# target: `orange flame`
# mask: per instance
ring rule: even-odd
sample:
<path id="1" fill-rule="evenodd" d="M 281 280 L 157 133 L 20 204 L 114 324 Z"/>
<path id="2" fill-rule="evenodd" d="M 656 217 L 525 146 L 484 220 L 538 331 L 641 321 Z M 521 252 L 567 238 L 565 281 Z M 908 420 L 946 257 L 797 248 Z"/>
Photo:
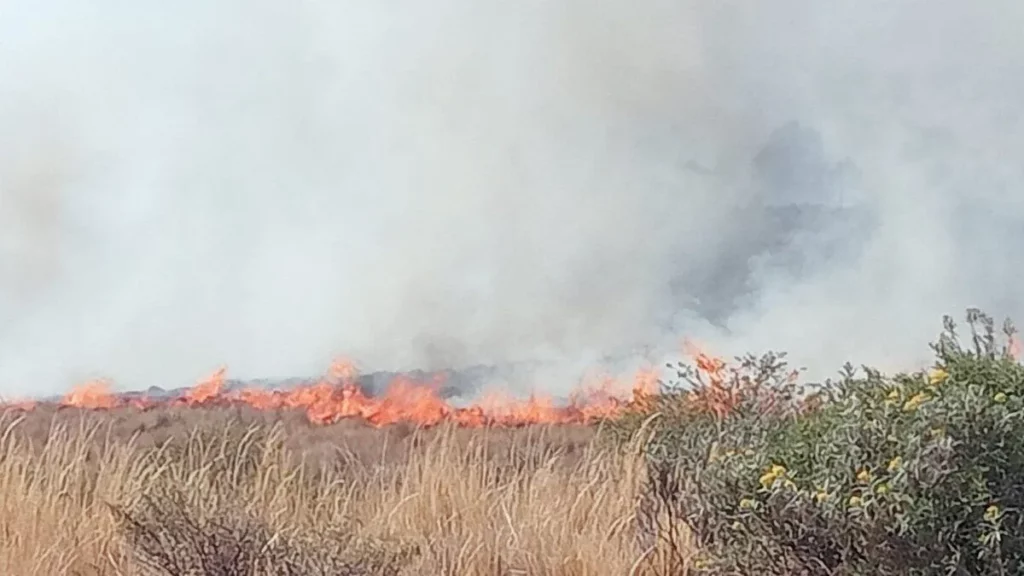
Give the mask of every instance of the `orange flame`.
<path id="1" fill-rule="evenodd" d="M 727 369 L 727 363 L 722 359 L 711 355 L 689 340 L 684 343 L 684 352 L 692 358 L 700 375 L 704 380 L 703 385 L 693 391 L 692 404 L 699 409 L 712 413 L 720 419 L 735 411 L 748 395 L 758 395 L 764 392 L 748 378 L 738 378 L 734 372 Z M 771 409 L 774 402 L 773 394 L 769 394 L 765 402 L 765 408 Z M 797 373 L 793 373 L 788 377 L 795 378 Z"/>
<path id="2" fill-rule="evenodd" d="M 187 391 L 184 397 L 185 402 L 190 405 L 201 404 L 217 398 L 222 394 L 225 383 L 224 378 L 226 374 L 226 367 L 222 367 L 205 379 L 201 381 Z"/>
<path id="3" fill-rule="evenodd" d="M 38 404 L 38 402 L 33 400 L 19 400 L 17 401 L 11 400 L 9 401 L 4 401 L 0 402 L 0 411 L 5 410 L 10 410 L 28 412 L 34 410 Z"/>
<path id="4" fill-rule="evenodd" d="M 119 398 L 112 393 L 109 382 L 102 380 L 94 380 L 77 387 L 68 393 L 63 399 L 61 404 L 67 406 L 73 406 L 91 409 L 106 409 L 113 408 L 121 403 Z"/>
<path id="5" fill-rule="evenodd" d="M 101 380 L 88 382 L 73 389 L 58 402 L 58 406 L 97 410 L 127 407 L 144 410 L 160 406 L 184 406 L 243 405 L 262 410 L 301 409 L 312 424 L 327 425 L 346 419 L 358 419 L 377 427 L 403 422 L 427 427 L 447 422 L 466 427 L 585 423 L 614 418 L 650 399 L 658 390 L 658 374 L 652 369 L 639 370 L 631 381 L 607 377 L 596 379 L 571 395 L 564 406 L 547 396 L 535 394 L 522 401 L 498 392 L 485 393 L 478 402 L 466 407 L 456 407 L 445 401 L 439 394 L 442 378 L 418 381 L 402 375 L 393 379 L 381 395 L 369 396 L 358 385 L 359 373 L 354 364 L 346 360 L 336 360 L 320 381 L 286 390 L 255 388 L 227 390 L 226 368 L 221 368 L 177 397 L 165 398 L 120 395 L 113 392 L 109 382 Z M 33 410 L 39 402 L 0 403 L 0 409 Z"/>

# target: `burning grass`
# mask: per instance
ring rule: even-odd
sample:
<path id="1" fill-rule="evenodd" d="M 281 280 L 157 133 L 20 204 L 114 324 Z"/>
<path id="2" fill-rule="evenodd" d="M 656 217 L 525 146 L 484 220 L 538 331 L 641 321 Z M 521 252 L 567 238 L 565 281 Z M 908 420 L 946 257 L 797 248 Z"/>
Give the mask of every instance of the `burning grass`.
<path id="1" fill-rule="evenodd" d="M 360 374 L 352 362 L 340 360 L 333 363 L 325 376 L 316 382 L 283 389 L 269 389 L 251 386 L 229 390 L 223 368 L 179 394 L 167 396 L 116 394 L 107 381 L 88 382 L 72 390 L 58 402 L 27 401 L 0 403 L 0 407 L 25 411 L 56 406 L 102 410 L 129 408 L 141 411 L 170 407 L 249 407 L 264 411 L 299 410 L 314 424 L 327 425 L 348 419 L 356 419 L 377 427 L 401 423 L 428 427 L 450 422 L 463 427 L 521 426 L 536 424 L 587 424 L 615 417 L 645 402 L 658 391 L 658 374 L 652 370 L 641 370 L 629 378 L 621 379 L 605 376 L 584 381 L 564 403 L 558 403 L 548 396 L 534 394 L 527 399 L 512 398 L 496 389 L 485 393 L 470 406 L 454 406 L 441 397 L 439 391 L 443 382 L 443 375 L 418 379 L 400 375 L 393 378 L 382 394 L 368 394 L 360 384 Z"/>
<path id="2" fill-rule="evenodd" d="M 8 410 L 0 418 L 0 574 L 150 575 L 321 574 L 481 575 L 510 574 L 591 575 L 661 573 L 658 549 L 642 550 L 633 514 L 643 481 L 640 451 L 619 450 L 599 441 L 603 433 L 594 426 L 564 425 L 469 429 L 448 423 L 428 430 L 405 424 L 379 428 L 352 419 L 325 426 L 311 424 L 301 411 L 265 411 L 240 405 L 209 408 L 163 406 L 140 411 L 128 406 L 101 411 L 46 407 L 27 412 Z"/>
<path id="3" fill-rule="evenodd" d="M 970 309 L 968 344 L 947 316 L 932 368 L 888 377 L 866 367 L 862 376 L 848 364 L 840 380 L 813 386 L 801 384 L 780 355 L 748 356 L 729 364 L 693 349 L 693 365 L 676 365 L 677 380 L 651 396 L 635 385 L 632 400 L 610 402 L 611 394 L 591 394 L 554 411 L 528 411 L 532 418 L 499 418 L 495 409 L 467 412 L 448 407 L 427 387 L 371 397 L 354 391 L 344 379 L 280 394 L 279 398 L 320 398 L 324 404 L 295 401 L 269 405 L 226 392 L 214 378 L 173 399 L 142 403 L 109 394 L 0 410 L 0 574 L 215 576 L 296 575 L 588 575 L 883 574 L 1024 574 L 1024 447 L 1009 440 L 1024 435 L 1024 375 L 1016 329 L 1007 321 L 1002 343 L 991 318 Z M 602 417 L 586 417 L 585 406 L 612 408 Z M 310 417 L 317 406 L 334 409 L 329 419 Z M 546 406 L 538 400 L 504 409 Z"/>

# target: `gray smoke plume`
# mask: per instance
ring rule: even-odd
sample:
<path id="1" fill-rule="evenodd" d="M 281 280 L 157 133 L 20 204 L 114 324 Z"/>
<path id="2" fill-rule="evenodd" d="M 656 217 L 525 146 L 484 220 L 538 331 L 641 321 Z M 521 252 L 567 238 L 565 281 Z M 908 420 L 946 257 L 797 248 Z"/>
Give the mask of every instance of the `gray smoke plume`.
<path id="1" fill-rule="evenodd" d="M 182 384 L 225 363 L 236 378 L 320 374 L 335 354 L 348 354 L 369 369 L 430 368 L 532 361 L 560 366 L 537 384 L 563 392 L 578 369 L 604 358 L 674 352 L 687 335 L 722 354 L 787 349 L 796 363 L 830 374 L 845 360 L 903 368 L 925 359 L 942 316 L 972 305 L 1021 318 L 1016 258 L 1024 242 L 1023 147 L 1024 5 L 1008 0 L 940 5 L 917 0 L 726 2 L 634 0 L 368 2 L 257 0 L 152 1 L 6 0 L 0 22 L 0 395 L 51 393 L 90 376 L 110 376 L 123 388 Z"/>

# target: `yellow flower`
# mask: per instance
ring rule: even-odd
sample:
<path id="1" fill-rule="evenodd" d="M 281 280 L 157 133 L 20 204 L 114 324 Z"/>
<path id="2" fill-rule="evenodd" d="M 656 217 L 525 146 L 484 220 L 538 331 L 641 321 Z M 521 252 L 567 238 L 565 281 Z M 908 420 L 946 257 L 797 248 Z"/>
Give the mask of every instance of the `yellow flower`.
<path id="1" fill-rule="evenodd" d="M 872 478 L 871 474 L 869 470 L 865 468 L 858 472 L 856 477 L 857 481 L 862 483 L 866 483 L 870 482 Z"/>
<path id="2" fill-rule="evenodd" d="M 755 501 L 749 498 L 745 498 L 740 501 L 739 505 L 741 509 L 753 509 L 756 505 Z"/>
<path id="3" fill-rule="evenodd" d="M 898 389 L 894 389 L 888 394 L 887 399 L 892 400 L 898 400 L 900 396 Z"/>
<path id="4" fill-rule="evenodd" d="M 993 400 L 997 403 L 1002 404 L 1006 402 L 1008 398 L 1006 394 L 1002 392 L 999 392 L 994 395 Z"/>
<path id="5" fill-rule="evenodd" d="M 999 519 L 1000 511 L 997 505 L 991 505 L 985 509 L 984 519 L 991 522 Z"/>
<path id="6" fill-rule="evenodd" d="M 904 403 L 903 407 L 903 411 L 907 412 L 911 412 L 915 410 L 928 399 L 927 395 L 923 392 L 919 392 L 914 396 Z"/>
<path id="7" fill-rule="evenodd" d="M 875 491 L 879 494 L 886 494 L 889 492 L 889 488 L 887 484 L 885 483 L 880 483 L 875 489 Z"/>
<path id="8" fill-rule="evenodd" d="M 888 472 L 894 472 L 898 470 L 902 467 L 902 460 L 899 455 L 889 461 L 887 468 Z"/>
<path id="9" fill-rule="evenodd" d="M 742 529 L 742 524 L 737 521 L 732 524 L 732 529 L 735 531 L 741 531 Z"/>
<path id="10" fill-rule="evenodd" d="M 862 504 L 862 500 L 860 497 L 856 496 L 851 496 L 848 500 L 848 505 L 851 507 L 858 507 Z"/>
<path id="11" fill-rule="evenodd" d="M 815 496 L 815 500 L 819 503 L 821 503 L 825 501 L 829 498 L 829 494 L 827 492 L 823 491 L 818 491 Z"/>
<path id="12" fill-rule="evenodd" d="M 759 483 L 766 489 L 772 486 L 775 482 L 777 480 L 786 474 L 786 467 L 777 464 L 773 464 L 768 471 L 759 478 Z"/>
<path id="13" fill-rule="evenodd" d="M 796 485 L 795 484 L 792 480 L 786 479 L 783 484 L 784 488 L 791 490 L 795 490 L 796 489 Z"/>
<path id="14" fill-rule="evenodd" d="M 948 379 L 949 375 L 944 369 L 938 368 L 930 371 L 928 379 L 930 384 L 934 386 L 940 384 L 944 382 Z"/>

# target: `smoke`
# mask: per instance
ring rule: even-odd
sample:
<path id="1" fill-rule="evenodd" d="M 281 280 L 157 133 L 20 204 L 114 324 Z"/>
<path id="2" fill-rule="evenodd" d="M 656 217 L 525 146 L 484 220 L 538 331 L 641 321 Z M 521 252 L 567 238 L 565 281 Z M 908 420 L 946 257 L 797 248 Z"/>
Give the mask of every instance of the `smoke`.
<path id="1" fill-rule="evenodd" d="M 783 348 L 799 363 L 828 374 L 846 360 L 901 367 L 921 361 L 943 315 L 972 305 L 1021 318 L 1015 260 L 1024 238 L 1021 118 L 1024 6 L 1006 0 L 941 6 L 916 0 L 734 2 L 662 1 L 483 2 L 153 1 L 7 0 L 0 28 L 0 394 L 55 392 L 89 376 L 111 376 L 122 388 L 183 384 L 224 363 L 236 378 L 319 374 L 335 354 L 349 354 L 371 370 L 539 360 L 577 368 L 606 355 L 673 349 L 687 335 L 727 354 Z"/>

